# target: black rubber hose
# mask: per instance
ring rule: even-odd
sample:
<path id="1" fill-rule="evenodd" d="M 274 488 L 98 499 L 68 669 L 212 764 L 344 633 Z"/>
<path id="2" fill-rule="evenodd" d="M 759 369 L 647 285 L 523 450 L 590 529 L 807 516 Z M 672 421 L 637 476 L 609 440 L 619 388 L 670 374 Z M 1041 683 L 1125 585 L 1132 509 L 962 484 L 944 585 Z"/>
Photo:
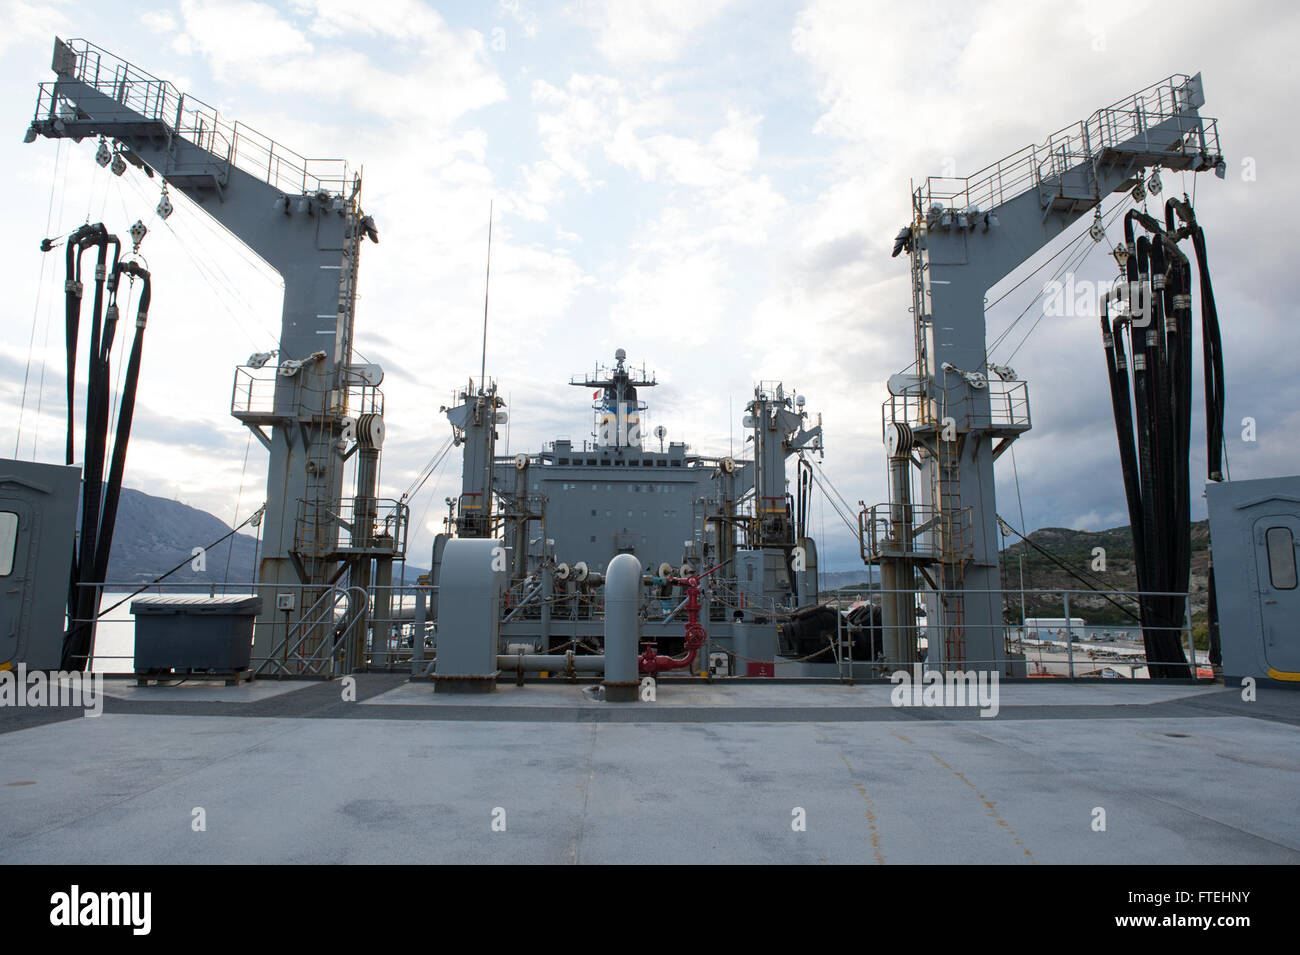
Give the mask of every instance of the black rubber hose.
<path id="1" fill-rule="evenodd" d="M 1155 574 L 1153 570 L 1157 561 L 1153 560 L 1161 544 L 1156 533 L 1152 503 L 1158 491 L 1155 479 L 1155 468 L 1151 429 L 1152 415 L 1150 354 L 1146 344 L 1146 328 L 1135 328 L 1130 320 L 1129 326 L 1132 352 L 1134 420 L 1138 467 L 1143 505 L 1141 522 L 1144 539 L 1147 543 L 1145 563 L 1140 568 L 1139 590 L 1154 590 Z M 1137 271 L 1137 279 L 1131 295 L 1140 291 L 1146 273 L 1148 241 L 1143 235 L 1137 240 L 1135 257 L 1131 260 Z"/>
<path id="2" fill-rule="evenodd" d="M 1124 345 L 1124 329 L 1128 319 L 1124 316 L 1117 316 L 1113 322 L 1110 340 L 1114 352 L 1113 369 L 1111 374 L 1112 402 L 1134 550 L 1134 565 L 1140 581 L 1146 574 L 1146 539 L 1143 532 L 1142 493 L 1135 441 L 1128 363 Z M 1103 321 L 1108 319 L 1108 308 L 1104 303 Z M 1103 328 L 1104 340 L 1107 331 Z"/>
<path id="3" fill-rule="evenodd" d="M 85 248 L 93 244 L 94 237 L 102 235 L 105 231 L 102 224 L 86 224 L 73 231 L 68 238 L 65 251 L 66 261 L 65 307 L 67 369 L 66 373 L 67 401 L 66 465 L 74 463 L 75 409 L 75 384 L 76 360 L 79 332 L 79 321 L 83 288 L 81 280 L 81 255 Z"/>
<path id="4" fill-rule="evenodd" d="M 1151 416 L 1150 427 L 1155 492 L 1149 502 L 1158 550 L 1152 563 L 1151 589 L 1166 593 L 1152 598 L 1156 608 L 1155 659 L 1173 664 L 1168 638 L 1169 627 L 1177 611 L 1176 598 L 1167 595 L 1175 586 L 1177 542 L 1179 531 L 1177 520 L 1178 485 L 1174 425 L 1174 396 L 1177 389 L 1178 364 L 1167 345 L 1163 307 L 1163 287 L 1166 265 L 1163 243 L 1158 230 L 1147 243 L 1146 274 L 1143 291 L 1147 322 L 1144 335 L 1148 358 L 1148 378 Z"/>
<path id="5" fill-rule="evenodd" d="M 92 316 L 89 367 L 87 386 L 86 441 L 83 463 L 83 506 L 81 564 L 81 582 L 94 581 L 94 556 L 98 541 L 111 395 L 111 377 L 109 363 L 109 351 L 116 324 L 116 305 L 113 301 L 106 315 L 103 310 L 108 275 L 117 272 L 120 243 L 114 236 L 104 235 L 98 239 L 99 251 L 96 268 L 96 286 Z M 93 607 L 93 590 L 85 595 Z M 107 294 L 115 300 L 115 290 Z M 113 254 L 111 264 L 109 260 L 110 246 Z"/>
<path id="6" fill-rule="evenodd" d="M 74 575 L 73 611 L 70 618 L 80 621 L 71 626 L 64 644 L 64 669 L 84 669 L 92 637 L 92 624 L 88 622 L 94 607 L 94 588 L 84 586 L 92 579 L 98 527 L 102 472 L 102 453 L 97 452 L 97 425 L 99 418 L 101 374 L 99 356 L 99 341 L 102 325 L 102 313 L 107 267 L 108 244 L 101 235 L 87 238 L 83 250 L 92 245 L 97 247 L 96 284 L 92 308 L 86 392 L 86 431 L 82 464 L 81 525 L 77 565 Z"/>
<path id="7" fill-rule="evenodd" d="M 1178 303 L 1189 301 L 1190 285 L 1190 266 L 1184 254 L 1174 248 L 1173 287 L 1170 293 L 1171 315 L 1176 323 L 1177 345 L 1181 370 L 1178 397 L 1178 417 L 1176 424 L 1178 445 L 1175 458 L 1178 481 L 1177 515 L 1179 532 L 1177 539 L 1178 548 L 1174 591 L 1186 591 L 1190 581 L 1191 549 L 1191 510 L 1190 453 L 1193 362 L 1192 358 L 1193 332 L 1190 308 L 1180 307 Z M 1180 622 L 1185 618 L 1185 598 L 1178 598 L 1176 609 Z"/>
<path id="8" fill-rule="evenodd" d="M 1176 468 L 1173 457 L 1175 453 L 1173 429 L 1173 395 L 1176 389 L 1177 365 L 1167 346 L 1163 308 L 1163 286 L 1165 267 L 1163 244 L 1158 236 L 1149 243 L 1149 284 L 1144 291 L 1148 322 L 1146 336 L 1150 357 L 1153 420 L 1152 425 L 1157 492 L 1153 501 L 1156 528 L 1161 550 L 1154 589 L 1161 591 L 1172 590 L 1174 540 L 1176 536 L 1175 516 L 1176 504 Z M 1171 610 L 1168 597 L 1161 597 L 1156 599 L 1160 607 L 1160 618 L 1167 623 Z"/>
<path id="9" fill-rule="evenodd" d="M 125 460 L 128 447 L 142 354 L 143 339 L 151 296 L 149 271 L 134 263 L 125 263 L 119 266 L 118 272 L 140 277 L 143 283 L 137 311 L 135 334 L 123 384 L 123 392 L 120 399 L 111 465 L 105 489 L 103 509 L 95 558 L 94 579 L 101 582 L 106 579 L 116 517 L 124 473 Z"/>
<path id="10" fill-rule="evenodd" d="M 1224 387 L 1224 368 L 1220 328 L 1210 274 L 1203 229 L 1196 224 L 1191 233 L 1197 260 L 1202 309 L 1202 333 L 1204 357 L 1207 424 L 1207 468 L 1209 480 L 1223 481 L 1222 455 L 1224 439 L 1224 418 L 1226 402 Z"/>

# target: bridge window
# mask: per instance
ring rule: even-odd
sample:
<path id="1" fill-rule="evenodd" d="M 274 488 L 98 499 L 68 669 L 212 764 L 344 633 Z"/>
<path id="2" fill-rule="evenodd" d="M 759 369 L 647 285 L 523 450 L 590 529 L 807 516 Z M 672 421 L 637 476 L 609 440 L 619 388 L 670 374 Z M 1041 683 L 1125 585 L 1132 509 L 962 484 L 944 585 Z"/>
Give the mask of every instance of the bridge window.
<path id="1" fill-rule="evenodd" d="M 1271 527 L 1266 531 L 1265 538 L 1269 564 L 1270 580 L 1274 589 L 1281 590 L 1295 589 L 1297 585 L 1297 575 L 1294 540 L 1291 530 L 1287 527 Z"/>
<path id="2" fill-rule="evenodd" d="M 0 577 L 8 577 L 12 572 L 16 553 L 19 518 L 17 513 L 5 511 L 0 513 Z"/>

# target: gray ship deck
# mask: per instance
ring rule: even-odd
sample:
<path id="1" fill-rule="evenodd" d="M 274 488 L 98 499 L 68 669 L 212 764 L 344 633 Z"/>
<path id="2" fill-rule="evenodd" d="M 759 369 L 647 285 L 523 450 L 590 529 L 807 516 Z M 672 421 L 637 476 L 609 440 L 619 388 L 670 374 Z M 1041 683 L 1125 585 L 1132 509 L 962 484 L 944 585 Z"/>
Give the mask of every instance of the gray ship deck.
<path id="1" fill-rule="evenodd" d="M 1261 688 L 1257 702 L 1242 702 L 1239 690 L 1185 685 L 1002 684 L 1000 715 L 981 719 L 976 710 L 894 709 L 887 686 L 661 684 L 658 703 L 606 705 L 568 684 L 504 686 L 493 697 L 435 696 L 430 685 L 389 676 L 361 675 L 356 703 L 341 702 L 338 683 L 261 682 L 235 687 L 200 684 L 146 688 L 109 680 L 104 715 L 81 719 L 80 711 L 0 709 L 0 863 L 471 862 L 506 863 L 1227 863 L 1300 862 L 1296 796 L 1300 788 L 1300 693 Z M 792 808 L 806 810 L 807 831 L 791 831 Z M 1094 806 L 1106 809 L 1106 832 L 1092 831 Z M 491 831 L 494 808 L 506 809 L 506 832 Z M 195 807 L 206 811 L 206 832 L 190 829 Z"/>

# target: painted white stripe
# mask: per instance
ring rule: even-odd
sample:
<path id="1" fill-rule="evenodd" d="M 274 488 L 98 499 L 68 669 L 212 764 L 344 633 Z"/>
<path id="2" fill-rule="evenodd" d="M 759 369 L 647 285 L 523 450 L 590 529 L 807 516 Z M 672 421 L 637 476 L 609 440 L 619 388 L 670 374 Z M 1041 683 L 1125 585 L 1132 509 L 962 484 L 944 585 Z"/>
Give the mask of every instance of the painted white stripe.
<path id="1" fill-rule="evenodd" d="M 315 334 L 322 335 L 334 335 L 336 330 L 318 330 Z"/>
<path id="2" fill-rule="evenodd" d="M 340 265 L 321 265 L 319 269 L 326 270 L 338 270 L 343 267 Z"/>

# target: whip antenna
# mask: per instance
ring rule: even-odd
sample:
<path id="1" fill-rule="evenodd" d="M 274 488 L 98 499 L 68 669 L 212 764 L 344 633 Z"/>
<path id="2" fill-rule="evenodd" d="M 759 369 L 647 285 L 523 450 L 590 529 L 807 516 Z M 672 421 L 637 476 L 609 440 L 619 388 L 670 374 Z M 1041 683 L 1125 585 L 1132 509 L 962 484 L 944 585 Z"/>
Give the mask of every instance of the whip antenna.
<path id="1" fill-rule="evenodd" d="M 480 381 L 480 392 L 482 393 L 485 383 L 485 374 L 486 352 L 488 320 L 488 309 L 490 282 L 490 268 L 492 233 L 493 207 L 493 201 L 490 200 L 486 275 L 485 276 L 485 294 L 483 340 Z"/>

